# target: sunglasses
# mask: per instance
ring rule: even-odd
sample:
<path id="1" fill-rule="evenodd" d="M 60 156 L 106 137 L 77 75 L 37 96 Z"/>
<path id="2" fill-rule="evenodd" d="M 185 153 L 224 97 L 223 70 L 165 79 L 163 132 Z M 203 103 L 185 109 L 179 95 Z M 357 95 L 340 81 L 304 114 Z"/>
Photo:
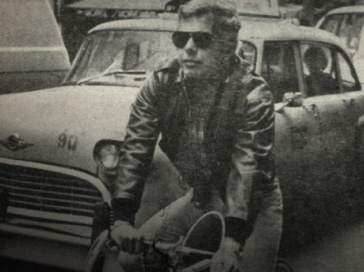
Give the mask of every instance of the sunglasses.
<path id="1" fill-rule="evenodd" d="M 213 44 L 214 37 L 211 33 L 205 32 L 176 32 L 172 34 L 172 39 L 173 43 L 177 48 L 181 49 L 185 47 L 187 43 L 190 40 L 191 36 L 196 46 L 202 49 L 206 49 L 211 46 L 212 42 Z"/>

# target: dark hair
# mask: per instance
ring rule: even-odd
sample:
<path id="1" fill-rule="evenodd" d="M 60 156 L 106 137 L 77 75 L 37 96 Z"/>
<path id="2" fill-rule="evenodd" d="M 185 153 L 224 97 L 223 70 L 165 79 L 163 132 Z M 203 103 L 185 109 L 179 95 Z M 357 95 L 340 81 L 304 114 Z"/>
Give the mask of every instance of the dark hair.
<path id="1" fill-rule="evenodd" d="M 233 38 L 230 42 L 233 46 L 233 50 L 235 50 L 237 45 L 237 39 L 238 33 L 241 27 L 236 8 L 232 2 L 232 0 L 191 0 L 179 8 L 179 20 L 188 19 L 194 17 L 199 17 L 210 14 L 213 16 L 213 25 L 212 30 L 215 34 L 219 35 L 223 35 L 227 33 L 232 34 Z"/>

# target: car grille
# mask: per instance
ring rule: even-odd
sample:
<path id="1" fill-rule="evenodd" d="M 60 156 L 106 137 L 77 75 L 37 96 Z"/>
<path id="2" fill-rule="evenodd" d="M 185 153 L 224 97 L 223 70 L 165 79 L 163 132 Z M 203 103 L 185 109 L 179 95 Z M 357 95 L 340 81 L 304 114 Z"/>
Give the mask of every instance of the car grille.
<path id="1" fill-rule="evenodd" d="M 93 214 L 95 203 L 102 200 L 101 193 L 91 184 L 85 180 L 64 174 L 40 169 L 29 168 L 21 166 L 14 166 L 6 164 L 0 164 L 0 188 L 9 192 L 9 206 L 46 212 L 50 212 L 74 215 L 92 216 Z"/>
<path id="2" fill-rule="evenodd" d="M 102 188 L 97 188 L 93 183 L 97 179 L 92 176 L 69 169 L 53 166 L 48 167 L 42 164 L 14 161 L 14 165 L 10 162 L 0 163 L 0 201 L 0 231 L 6 231 L 15 232 L 21 229 L 22 233 L 28 233 L 28 235 L 43 235 L 51 234 L 52 239 L 87 245 L 94 239 L 98 232 L 94 232 L 98 227 L 94 224 L 109 223 L 110 214 L 107 212 L 102 212 L 100 218 L 100 207 L 107 205 L 103 198 Z M 4 202 L 6 206 L 5 215 L 4 214 Z M 7 226 L 15 226 L 8 230 Z M 1 224 L 4 219 L 7 224 Z"/>

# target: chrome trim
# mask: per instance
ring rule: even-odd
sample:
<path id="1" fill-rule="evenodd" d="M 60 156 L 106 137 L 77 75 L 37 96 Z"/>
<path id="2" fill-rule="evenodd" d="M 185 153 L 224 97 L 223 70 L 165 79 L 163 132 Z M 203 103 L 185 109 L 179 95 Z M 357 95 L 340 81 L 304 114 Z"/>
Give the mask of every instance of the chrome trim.
<path id="1" fill-rule="evenodd" d="M 92 219 L 91 217 L 76 215 L 65 214 L 59 213 L 40 211 L 21 208 L 9 206 L 7 210 L 7 213 L 16 215 L 21 216 L 25 214 L 28 216 L 36 218 L 49 220 L 56 221 L 67 222 L 71 223 L 76 222 L 80 224 L 87 225 L 92 225 Z"/>
<path id="2" fill-rule="evenodd" d="M 104 201 L 110 205 L 111 201 L 111 195 L 104 184 L 97 178 L 89 174 L 72 169 L 59 166 L 52 165 L 48 165 L 43 163 L 34 162 L 18 160 L 4 158 L 0 158 L 0 163 L 17 166 L 21 166 L 44 170 L 49 171 L 66 174 L 78 178 L 85 180 L 89 182 L 99 190 L 101 194 Z"/>
<path id="3" fill-rule="evenodd" d="M 71 235 L 54 233 L 55 232 L 34 229 L 21 226 L 12 225 L 5 223 L 0 223 L 0 233 L 10 233 L 38 238 L 46 240 L 63 242 L 73 244 L 81 245 L 86 246 L 90 246 L 90 238 L 76 237 Z M 0 234 L 3 235 L 5 234 Z"/>

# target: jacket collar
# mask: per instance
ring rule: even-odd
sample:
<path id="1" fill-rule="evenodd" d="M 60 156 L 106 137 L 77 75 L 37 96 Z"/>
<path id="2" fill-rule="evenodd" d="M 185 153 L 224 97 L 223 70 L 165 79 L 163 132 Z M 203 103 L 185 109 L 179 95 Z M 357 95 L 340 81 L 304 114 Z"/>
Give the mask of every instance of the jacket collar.
<path id="1" fill-rule="evenodd" d="M 220 101 L 218 107 L 222 109 L 227 109 L 231 106 L 230 104 L 234 102 L 244 86 L 243 82 L 245 77 L 249 75 L 249 64 L 244 60 L 237 56 L 232 63 L 231 72 L 221 85 L 222 89 L 221 92 Z M 182 88 L 172 88 L 172 90 L 177 91 L 183 91 L 183 73 L 182 69 L 181 69 L 177 59 L 176 58 L 166 62 L 160 67 L 160 71 L 165 69 L 169 70 L 173 70 L 177 73 L 174 79 L 174 83 Z"/>

